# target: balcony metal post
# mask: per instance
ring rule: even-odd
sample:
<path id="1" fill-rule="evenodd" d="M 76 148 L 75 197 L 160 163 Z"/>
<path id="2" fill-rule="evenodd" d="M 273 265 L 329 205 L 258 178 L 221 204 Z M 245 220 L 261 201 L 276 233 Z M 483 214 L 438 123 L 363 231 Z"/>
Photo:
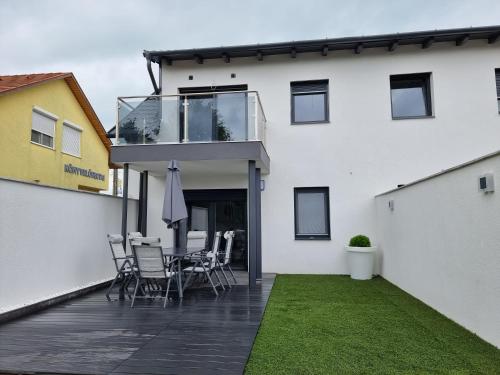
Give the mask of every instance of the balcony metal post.
<path id="1" fill-rule="evenodd" d="M 184 124 L 183 122 L 184 132 L 183 143 L 187 143 L 189 142 L 188 131 L 188 118 L 189 112 L 188 107 L 189 109 L 189 103 L 187 97 L 188 96 L 185 96 L 183 105 L 184 107 Z"/>

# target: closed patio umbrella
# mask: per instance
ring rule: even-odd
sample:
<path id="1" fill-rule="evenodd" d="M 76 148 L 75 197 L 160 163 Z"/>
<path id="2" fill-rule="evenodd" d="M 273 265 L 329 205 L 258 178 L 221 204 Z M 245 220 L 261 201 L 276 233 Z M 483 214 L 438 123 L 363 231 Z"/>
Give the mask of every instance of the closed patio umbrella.
<path id="1" fill-rule="evenodd" d="M 178 162 L 175 160 L 169 161 L 166 177 L 166 182 L 162 216 L 162 220 L 166 223 L 169 228 L 177 229 L 179 221 L 187 218 L 188 216 L 181 184 L 180 175 L 180 170 L 178 166 Z"/>

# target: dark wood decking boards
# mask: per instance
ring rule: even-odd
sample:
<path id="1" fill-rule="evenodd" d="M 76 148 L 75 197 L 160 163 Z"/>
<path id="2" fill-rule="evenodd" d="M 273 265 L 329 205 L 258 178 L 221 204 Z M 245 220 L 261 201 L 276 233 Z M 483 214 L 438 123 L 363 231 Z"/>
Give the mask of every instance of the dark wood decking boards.
<path id="1" fill-rule="evenodd" d="M 163 309 L 160 301 L 136 301 L 136 307 L 130 309 L 130 300 L 108 302 L 102 290 L 55 306 L 35 314 L 0 325 L 0 373 L 33 374 L 172 374 L 208 375 L 213 374 L 242 374 L 260 324 L 274 280 L 274 275 L 266 275 L 255 290 L 239 284 L 215 297 L 209 288 L 187 290 L 182 302 L 176 299 Z"/>

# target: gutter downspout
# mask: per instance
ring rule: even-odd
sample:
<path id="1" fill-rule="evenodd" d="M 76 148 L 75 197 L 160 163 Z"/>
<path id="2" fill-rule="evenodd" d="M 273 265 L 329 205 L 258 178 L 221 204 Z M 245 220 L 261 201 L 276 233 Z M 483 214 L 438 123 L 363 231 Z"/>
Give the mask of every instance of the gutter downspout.
<path id="1" fill-rule="evenodd" d="M 160 93 L 160 89 L 157 84 L 152 70 L 151 63 L 151 57 L 149 53 L 145 51 L 144 51 L 143 55 L 146 59 L 147 63 L 147 69 L 153 86 L 155 95 L 159 95 Z"/>

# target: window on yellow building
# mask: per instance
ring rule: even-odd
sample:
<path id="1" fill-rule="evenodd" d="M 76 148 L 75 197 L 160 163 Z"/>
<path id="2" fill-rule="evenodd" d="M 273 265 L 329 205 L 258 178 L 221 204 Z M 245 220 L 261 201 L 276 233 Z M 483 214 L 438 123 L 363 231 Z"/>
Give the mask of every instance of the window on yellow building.
<path id="1" fill-rule="evenodd" d="M 34 108 L 32 112 L 32 118 L 31 141 L 34 143 L 54 149 L 54 140 L 55 128 L 57 117 L 49 113 L 38 108 Z"/>
<path id="2" fill-rule="evenodd" d="M 81 137 L 82 129 L 79 127 L 69 122 L 65 121 L 63 124 L 63 134 L 62 151 L 67 154 L 78 157 L 82 156 L 81 155 Z"/>

